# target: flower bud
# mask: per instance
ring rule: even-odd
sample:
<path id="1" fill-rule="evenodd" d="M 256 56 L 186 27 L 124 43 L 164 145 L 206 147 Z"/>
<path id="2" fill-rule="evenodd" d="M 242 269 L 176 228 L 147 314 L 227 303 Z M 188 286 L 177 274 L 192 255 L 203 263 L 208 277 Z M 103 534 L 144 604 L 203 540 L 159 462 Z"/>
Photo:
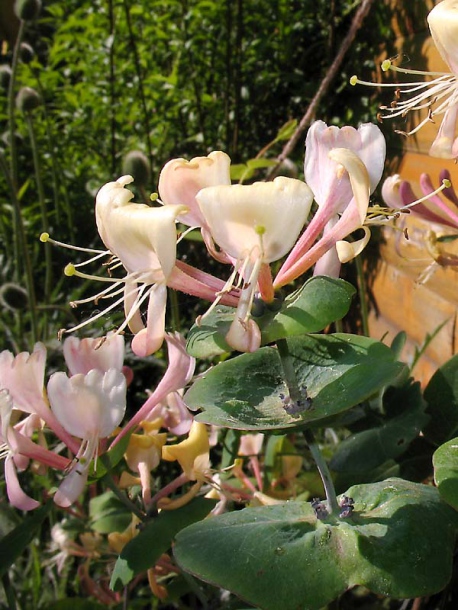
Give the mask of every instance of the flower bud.
<path id="1" fill-rule="evenodd" d="M 20 111 L 24 112 L 28 112 L 32 111 L 38 107 L 42 104 L 42 100 L 40 96 L 37 91 L 29 87 L 22 87 L 19 91 L 16 97 L 16 106 Z"/>
<path id="2" fill-rule="evenodd" d="M 14 7 L 14 12 L 18 18 L 24 21 L 30 21 L 35 19 L 38 15 L 41 9 L 41 0 L 15 0 Z"/>
<path id="3" fill-rule="evenodd" d="M 151 175 L 149 162 L 145 154 L 138 150 L 128 152 L 123 161 L 123 174 L 133 176 L 135 184 L 140 187 L 146 187 L 150 180 Z"/>
<path id="4" fill-rule="evenodd" d="M 33 48 L 30 44 L 26 43 L 22 43 L 20 46 L 20 51 L 19 49 L 20 57 L 21 61 L 25 64 L 26 64 L 30 63 L 33 59 L 35 55 L 34 49 Z"/>
<path id="5" fill-rule="evenodd" d="M 8 88 L 11 77 L 12 72 L 10 66 L 6 64 L 2 64 L 1 66 L 0 64 L 0 86 L 2 89 L 7 90 Z"/>

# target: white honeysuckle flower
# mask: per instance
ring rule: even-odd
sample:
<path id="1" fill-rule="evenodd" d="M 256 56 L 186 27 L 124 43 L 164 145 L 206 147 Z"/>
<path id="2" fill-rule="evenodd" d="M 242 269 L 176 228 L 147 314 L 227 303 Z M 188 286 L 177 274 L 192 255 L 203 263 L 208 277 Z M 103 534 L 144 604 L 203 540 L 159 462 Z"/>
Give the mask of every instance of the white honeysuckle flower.
<path id="1" fill-rule="evenodd" d="M 458 115 L 458 0 L 443 0 L 430 11 L 427 19 L 434 44 L 442 57 L 449 67 L 451 72 L 432 72 L 402 68 L 392 64 L 390 60 L 385 60 L 382 64 L 382 71 L 391 70 L 416 77 L 426 76 L 429 80 L 403 83 L 372 83 L 360 80 L 357 76 L 353 76 L 350 81 L 353 85 L 360 84 L 381 87 L 395 87 L 398 92 L 395 99 L 390 106 L 382 106 L 381 119 L 396 118 L 405 118 L 410 111 L 427 109 L 427 116 L 408 132 L 398 131 L 404 135 L 413 135 L 427 123 L 434 122 L 436 117 L 443 117 L 436 137 L 430 148 L 429 154 L 434 157 L 445 158 L 458 158 L 458 140 L 456 136 L 456 127 Z M 404 99 L 404 95 L 410 96 Z"/>
<path id="2" fill-rule="evenodd" d="M 80 495 L 86 483 L 91 461 L 97 454 L 99 440 L 108 437 L 122 421 L 126 407 L 126 378 L 119 370 L 111 369 L 105 372 L 94 369 L 85 375 L 77 374 L 69 378 L 65 373 L 59 372 L 52 375 L 47 385 L 48 394 L 52 409 L 57 419 L 68 432 L 82 440 L 73 468 L 61 484 L 53 500 L 60 506 L 69 506 Z"/>
<path id="3" fill-rule="evenodd" d="M 188 161 L 182 158 L 170 160 L 162 169 L 159 178 L 158 191 L 163 205 L 185 205 L 189 211 L 178 216 L 179 221 L 191 227 L 201 227 L 207 225 L 198 205 L 196 198 L 197 193 L 205 187 L 231 184 L 230 173 L 230 157 L 222 151 L 214 151 L 205 157 L 196 157 Z"/>
<path id="4" fill-rule="evenodd" d="M 67 367 L 72 376 L 79 373 L 86 374 L 92 369 L 97 369 L 103 371 L 107 371 L 112 368 L 119 370 L 123 368 L 125 349 L 123 336 L 112 332 L 108 332 L 105 338 L 87 338 L 81 339 L 74 337 L 67 337 L 63 344 L 63 353 Z"/>
<path id="5" fill-rule="evenodd" d="M 278 177 L 272 182 L 258 182 L 251 185 L 227 185 L 204 188 L 195 196 L 214 240 L 223 251 L 235 261 L 234 271 L 226 286 L 227 291 L 233 287 L 236 275 L 239 274 L 243 284 L 237 308 L 237 312 L 226 339 L 231 347 L 240 351 L 254 351 L 260 346 L 260 332 L 254 320 L 250 319 L 250 311 L 256 291 L 265 292 L 272 296 L 270 272 L 268 265 L 284 256 L 293 246 L 308 217 L 313 199 L 313 195 L 309 187 L 302 181 L 284 177 Z"/>
<path id="6" fill-rule="evenodd" d="M 133 193 L 124 187 L 133 181 L 132 176 L 122 176 L 116 181 L 105 184 L 98 192 L 95 206 L 97 229 L 108 251 L 94 251 L 98 254 L 90 260 L 80 265 L 68 265 L 66 269 L 67 275 L 77 275 L 84 278 L 104 281 L 110 284 L 108 288 L 91 298 L 73 302 L 73 306 L 92 300 L 96 301 L 117 296 L 118 300 L 89 320 L 65 332 L 73 332 L 93 320 L 104 315 L 124 301 L 126 320 L 115 332 L 119 334 L 128 326 L 135 335 L 132 344 L 133 351 L 139 356 L 146 356 L 158 350 L 162 344 L 165 332 L 165 314 L 167 293 L 166 285 L 175 267 L 177 238 L 176 227 L 176 219 L 179 214 L 186 212 L 187 208 L 182 205 L 163 206 L 154 208 L 144 204 L 132 203 Z M 89 276 L 78 271 L 77 267 L 109 254 L 113 255 L 109 265 L 110 273 L 121 265 L 127 270 L 127 275 L 121 278 L 110 277 L 104 278 Z M 143 322 L 140 310 L 141 306 L 148 298 L 147 326 Z M 44 241 L 48 241 L 50 236 L 45 236 Z"/>

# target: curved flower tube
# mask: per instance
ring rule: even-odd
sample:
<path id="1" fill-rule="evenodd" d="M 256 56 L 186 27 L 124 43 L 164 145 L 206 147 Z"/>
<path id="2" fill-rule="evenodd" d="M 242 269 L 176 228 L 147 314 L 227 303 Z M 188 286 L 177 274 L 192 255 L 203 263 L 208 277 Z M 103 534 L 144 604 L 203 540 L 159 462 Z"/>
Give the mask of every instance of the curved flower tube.
<path id="1" fill-rule="evenodd" d="M 277 277 L 276 282 L 289 270 L 291 266 L 309 251 L 321 233 L 326 234 L 336 224 L 339 214 L 343 213 L 352 200 L 353 196 L 352 184 L 350 174 L 343 168 L 343 164 L 332 158 L 331 151 L 337 149 L 346 149 L 355 154 L 365 166 L 370 186 L 370 194 L 374 191 L 382 175 L 386 151 L 386 143 L 383 135 L 377 126 L 369 123 L 361 125 L 358 129 L 347 126 L 339 129 L 335 126 L 328 127 L 323 121 L 315 121 L 307 132 L 305 160 L 304 164 L 305 180 L 312 190 L 318 209 L 286 260 Z M 332 251 L 327 257 L 327 262 L 322 264 L 316 272 L 338 275 L 340 269 L 337 252 L 333 246 Z"/>
<path id="2" fill-rule="evenodd" d="M 65 373 L 59 372 L 52 375 L 48 383 L 47 389 L 53 411 L 61 425 L 71 434 L 83 440 L 72 468 L 61 484 L 54 498 L 55 503 L 63 507 L 70 506 L 82 492 L 86 483 L 91 461 L 97 454 L 98 441 L 109 436 L 120 423 L 124 415 L 126 407 L 126 379 L 120 371 L 112 369 L 104 373 L 93 368 L 87 375 L 78 374 L 68 378 Z"/>
<path id="3" fill-rule="evenodd" d="M 337 148 L 331 150 L 328 154 L 329 158 L 337 163 L 335 171 L 339 173 L 343 171 L 347 172 L 350 182 L 353 196 L 337 221 L 310 249 L 301 254 L 301 249 L 292 251 L 279 271 L 274 281 L 274 288 L 279 288 L 297 278 L 310 268 L 325 254 L 332 248 L 336 247 L 340 262 L 346 262 L 358 254 L 367 243 L 370 235 L 368 228 L 363 227 L 366 217 L 371 190 L 371 181 L 365 165 L 361 159 L 353 152 L 348 149 Z M 365 233 L 364 237 L 358 244 L 356 248 L 341 243 L 346 237 L 359 228 L 363 228 Z"/>
<path id="4" fill-rule="evenodd" d="M 45 366 L 47 353 L 44 344 L 36 343 L 32 352 L 22 352 L 15 357 L 9 350 L 0 351 L 0 387 L 8 390 L 11 396 L 14 408 L 29 414 L 37 414 L 73 452 L 77 451 L 78 445 L 65 429 L 59 423 L 50 409 L 45 396 L 44 385 Z"/>
<path id="5" fill-rule="evenodd" d="M 114 445 L 131 430 L 140 425 L 142 421 L 151 421 L 162 416 L 163 407 L 162 403 L 169 394 L 184 388 L 191 379 L 194 373 L 195 365 L 195 359 L 186 352 L 186 343 L 183 337 L 178 333 L 173 334 L 167 333 L 165 337 L 168 350 L 168 357 L 169 363 L 166 372 L 154 391 L 135 415 L 130 420 L 123 429 L 117 436 L 112 445 Z"/>
<path id="6" fill-rule="evenodd" d="M 226 337 L 227 342 L 235 349 L 247 352 L 254 351 L 259 347 L 261 338 L 258 326 L 250 317 L 251 306 L 257 289 L 265 300 L 269 301 L 273 300 L 273 290 L 269 267 L 270 263 L 284 256 L 293 246 L 309 214 L 313 197 L 311 190 L 305 183 L 295 179 L 279 177 L 272 182 L 259 182 L 249 185 L 216 186 L 203 189 L 195 196 L 214 240 L 226 254 L 235 261 L 234 271 L 226 286 L 226 290 L 232 289 L 237 273 L 243 282 L 235 318 Z"/>

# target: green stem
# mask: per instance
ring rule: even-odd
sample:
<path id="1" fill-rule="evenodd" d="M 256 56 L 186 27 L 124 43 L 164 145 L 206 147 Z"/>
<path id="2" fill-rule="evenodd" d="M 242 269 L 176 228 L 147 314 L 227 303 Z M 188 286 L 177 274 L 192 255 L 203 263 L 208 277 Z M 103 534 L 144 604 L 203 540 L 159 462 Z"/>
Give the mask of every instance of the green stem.
<path id="1" fill-rule="evenodd" d="M 24 265 L 25 278 L 31 322 L 32 340 L 34 344 L 38 339 L 38 324 L 35 291 L 33 279 L 32 267 L 28 249 L 20 206 L 14 184 L 3 155 L 0 152 L 0 166 L 4 173 L 9 187 L 13 206 L 13 215 L 17 232 L 17 240 L 22 252 L 22 257 Z M 19 259 L 15 258 L 17 264 Z"/>
<path id="2" fill-rule="evenodd" d="M 338 514 L 339 507 L 335 490 L 329 469 L 314 438 L 313 433 L 309 430 L 305 430 L 304 435 L 312 456 L 316 464 L 322 480 L 326 496 L 329 514 Z M 290 399 L 296 403 L 298 403 L 304 399 L 298 383 L 296 374 L 291 356 L 289 350 L 288 344 L 286 339 L 281 339 L 277 341 L 277 347 L 284 375 L 285 381 L 289 391 Z"/>
<path id="3" fill-rule="evenodd" d="M 45 197 L 37 142 L 31 113 L 26 112 L 26 120 L 32 151 L 35 175 L 39 202 L 41 214 L 41 228 L 42 232 L 49 233 L 48 211 Z M 52 270 L 51 249 L 49 246 L 45 248 L 45 274 L 44 297 L 45 303 L 49 302 L 52 289 Z M 46 328 L 46 320 L 44 325 Z"/>
<path id="4" fill-rule="evenodd" d="M 9 576 L 7 572 L 2 576 L 2 582 L 8 607 L 11 610 L 16 610 L 17 606 L 13 588 L 12 588 Z"/>
<path id="5" fill-rule="evenodd" d="M 369 329 L 368 314 L 367 299 L 366 280 L 364 274 L 362 260 L 361 256 L 356 256 L 355 261 L 357 276 L 358 292 L 360 304 L 361 314 L 362 331 L 365 336 L 370 336 Z"/>
<path id="6" fill-rule="evenodd" d="M 18 187 L 18 176 L 17 149 L 15 135 L 15 101 L 14 97 L 16 76 L 19 57 L 20 46 L 23 38 L 25 27 L 25 22 L 21 20 L 13 52 L 11 71 L 11 75 L 8 90 L 8 128 L 9 132 L 10 164 L 9 179 L 11 183 L 11 188 L 17 199 Z M 21 249 L 23 246 L 20 235 L 21 230 L 19 226 L 21 211 L 15 209 L 15 213 L 13 217 L 14 235 L 14 260 L 16 261 L 15 276 L 16 281 L 19 281 L 20 277 L 19 261 L 21 260 Z"/>
<path id="7" fill-rule="evenodd" d="M 144 521 L 146 517 L 145 513 L 138 508 L 118 487 L 113 478 L 111 474 L 108 472 L 101 478 L 107 486 L 126 507 L 130 511 L 138 517 L 142 521 Z M 98 457 L 98 458 L 107 469 L 110 468 L 110 464 L 103 455 Z"/>
<path id="8" fill-rule="evenodd" d="M 304 436 L 309 448 L 311 454 L 316 464 L 322 480 L 326 496 L 329 514 L 338 514 L 340 510 L 337 500 L 336 492 L 333 483 L 331 474 L 327 464 L 323 457 L 320 449 L 311 430 L 304 430 Z"/>

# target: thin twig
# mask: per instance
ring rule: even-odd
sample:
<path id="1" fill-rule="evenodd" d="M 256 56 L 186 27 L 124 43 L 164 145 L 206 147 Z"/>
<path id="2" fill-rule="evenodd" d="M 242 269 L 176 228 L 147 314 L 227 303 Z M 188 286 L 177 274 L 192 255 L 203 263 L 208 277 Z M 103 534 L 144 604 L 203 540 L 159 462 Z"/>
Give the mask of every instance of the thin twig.
<path id="1" fill-rule="evenodd" d="M 290 138 L 277 158 L 277 163 L 270 171 L 267 176 L 267 179 L 273 179 L 279 166 L 292 152 L 305 130 L 311 122 L 317 107 L 322 98 L 327 91 L 332 81 L 335 77 L 342 63 L 347 52 L 355 39 L 356 35 L 369 11 L 374 0 L 362 0 L 361 4 L 353 19 L 351 26 L 333 62 L 329 68 L 307 110 L 291 138 Z"/>

